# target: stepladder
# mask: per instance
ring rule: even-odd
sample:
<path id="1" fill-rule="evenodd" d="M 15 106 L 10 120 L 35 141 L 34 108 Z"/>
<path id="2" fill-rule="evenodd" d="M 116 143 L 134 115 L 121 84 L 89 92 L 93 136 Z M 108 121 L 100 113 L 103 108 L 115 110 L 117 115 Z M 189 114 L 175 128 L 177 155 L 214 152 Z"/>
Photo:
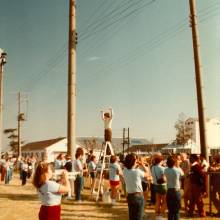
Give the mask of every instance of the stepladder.
<path id="1" fill-rule="evenodd" d="M 107 142 L 109 141 L 105 142 L 100 153 L 99 162 L 100 166 L 96 173 L 97 188 L 98 186 L 96 194 L 96 199 L 94 200 L 98 201 L 99 197 L 100 194 L 103 193 L 103 186 L 104 172 L 107 172 L 109 168 L 110 159 L 111 155 L 115 155 L 114 154 L 113 148 L 111 142 Z"/>

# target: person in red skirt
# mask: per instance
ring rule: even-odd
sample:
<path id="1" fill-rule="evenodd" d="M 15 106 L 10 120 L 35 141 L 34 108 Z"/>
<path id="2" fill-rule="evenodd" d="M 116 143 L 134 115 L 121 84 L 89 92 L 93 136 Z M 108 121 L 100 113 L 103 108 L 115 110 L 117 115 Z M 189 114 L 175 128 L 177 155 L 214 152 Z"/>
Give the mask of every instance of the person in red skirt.
<path id="1" fill-rule="evenodd" d="M 52 170 L 49 164 L 47 163 L 42 162 L 37 166 L 33 179 L 33 184 L 36 188 L 38 192 L 41 203 L 42 204 L 39 213 L 39 220 L 60 220 L 61 210 L 61 194 L 63 193 L 67 193 L 70 189 L 69 181 L 68 180 L 67 175 L 67 171 L 65 170 L 64 169 L 63 174 L 60 183 L 55 182 L 50 180 L 52 177 Z"/>

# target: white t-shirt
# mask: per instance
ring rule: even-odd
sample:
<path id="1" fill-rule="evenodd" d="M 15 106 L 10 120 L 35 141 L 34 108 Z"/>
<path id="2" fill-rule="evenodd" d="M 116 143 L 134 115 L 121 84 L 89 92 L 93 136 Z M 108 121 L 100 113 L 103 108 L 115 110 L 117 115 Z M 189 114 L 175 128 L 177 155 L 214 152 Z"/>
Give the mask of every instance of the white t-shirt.
<path id="1" fill-rule="evenodd" d="M 114 181 L 118 181 L 120 180 L 119 175 L 120 174 L 117 174 L 120 170 L 121 169 L 119 165 L 120 164 L 114 163 L 110 163 L 109 168 L 109 180 Z"/>
<path id="2" fill-rule="evenodd" d="M 83 165 L 81 161 L 82 160 L 76 159 L 78 160 L 74 160 L 73 164 L 75 172 L 76 171 L 77 172 L 81 172 L 82 175 L 83 173 Z"/>
<path id="3" fill-rule="evenodd" d="M 88 168 L 89 172 L 94 172 L 96 168 L 96 165 L 94 161 L 90 161 L 88 165 Z"/>
<path id="4" fill-rule="evenodd" d="M 124 176 L 125 183 L 126 185 L 126 189 L 127 193 L 143 192 L 142 184 L 141 183 L 141 179 L 144 178 L 144 172 L 139 169 L 130 169 L 124 168 L 123 172 Z"/>
<path id="5" fill-rule="evenodd" d="M 111 129 L 112 125 L 112 118 L 106 118 L 108 119 L 103 119 L 104 123 L 104 129 Z"/>
<path id="6" fill-rule="evenodd" d="M 184 174 L 181 168 L 174 167 L 172 168 L 166 168 L 164 172 L 165 175 L 167 179 L 167 187 L 170 188 L 174 188 L 179 190 L 180 188 L 180 177 L 184 175 Z"/>
<path id="7" fill-rule="evenodd" d="M 61 201 L 61 194 L 58 194 L 59 188 L 60 186 L 61 185 L 53 181 L 48 181 L 43 185 L 42 185 L 38 192 L 40 200 L 42 204 L 43 205 L 47 206 L 60 205 Z"/>

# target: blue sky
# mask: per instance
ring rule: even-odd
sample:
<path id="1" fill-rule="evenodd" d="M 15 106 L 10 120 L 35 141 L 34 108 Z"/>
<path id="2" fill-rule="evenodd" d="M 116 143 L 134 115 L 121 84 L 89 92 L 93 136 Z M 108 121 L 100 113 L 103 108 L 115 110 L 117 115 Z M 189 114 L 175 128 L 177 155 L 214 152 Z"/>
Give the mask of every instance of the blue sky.
<path id="1" fill-rule="evenodd" d="M 115 113 L 113 124 L 113 136 L 121 138 L 123 127 L 130 127 L 131 137 L 144 137 L 157 143 L 162 142 L 169 142 L 175 138 L 174 124 L 181 112 L 188 116 L 197 117 L 197 108 L 191 31 L 188 20 L 189 10 L 188 0 L 91 0 L 77 0 L 77 30 L 78 34 L 77 57 L 77 136 L 103 136 L 103 126 L 100 116 L 100 110 L 112 107 Z M 4 77 L 4 128 L 16 127 L 17 101 L 16 93 L 20 91 L 28 96 L 28 105 L 23 99 L 22 108 L 27 114 L 27 120 L 22 125 L 22 138 L 26 141 L 39 140 L 61 136 L 66 136 L 67 119 L 67 53 L 68 31 L 68 0 L 0 0 L 0 46 L 8 53 Z M 202 66 L 206 112 L 206 117 L 220 117 L 220 100 L 218 96 L 219 92 L 220 72 L 219 60 L 220 46 L 220 2 L 216 0 L 197 0 L 197 6 L 201 47 Z"/>

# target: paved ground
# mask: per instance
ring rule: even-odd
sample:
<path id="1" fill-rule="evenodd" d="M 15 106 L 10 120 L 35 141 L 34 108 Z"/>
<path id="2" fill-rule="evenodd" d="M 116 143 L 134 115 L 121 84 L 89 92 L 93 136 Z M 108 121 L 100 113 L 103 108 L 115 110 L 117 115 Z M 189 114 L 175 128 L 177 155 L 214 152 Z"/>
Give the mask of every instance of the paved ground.
<path id="1" fill-rule="evenodd" d="M 0 186 L 0 220 L 38 220 L 38 212 L 40 205 L 36 193 L 29 180 L 26 186 L 22 186 L 19 179 L 17 175 L 16 175 L 11 182 L 10 185 L 4 185 L 1 181 Z M 82 193 L 84 194 L 82 203 L 77 203 L 73 201 L 69 200 L 63 199 L 62 206 L 62 220 L 98 220 L 102 219 L 111 220 L 124 220 L 128 219 L 128 212 L 126 203 L 125 198 L 122 198 L 120 202 L 116 206 L 112 207 L 111 205 L 105 204 L 101 202 L 97 203 L 89 199 L 89 192 L 90 191 L 86 190 Z M 145 210 L 146 212 L 144 219 L 147 220 L 155 219 L 154 214 L 153 206 L 147 206 Z M 220 219 L 220 218 L 209 217 L 204 219 Z M 183 215 L 181 212 L 181 219 L 186 219 Z M 198 220 L 201 218 L 194 218 L 193 219 Z"/>

